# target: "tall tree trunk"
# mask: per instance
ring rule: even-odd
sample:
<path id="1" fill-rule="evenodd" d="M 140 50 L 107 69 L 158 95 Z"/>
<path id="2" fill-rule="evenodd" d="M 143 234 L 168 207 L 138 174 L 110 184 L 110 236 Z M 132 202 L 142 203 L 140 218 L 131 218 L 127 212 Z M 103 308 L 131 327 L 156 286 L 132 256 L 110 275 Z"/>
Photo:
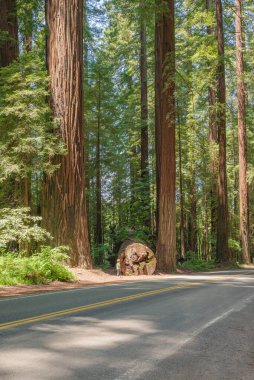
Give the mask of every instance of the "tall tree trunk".
<path id="1" fill-rule="evenodd" d="M 148 98 L 147 75 L 147 63 L 146 30 L 146 23 L 143 17 L 141 15 L 140 38 L 140 69 L 141 91 L 141 174 L 143 198 L 142 199 L 142 204 L 144 211 L 144 223 L 147 227 L 151 228 L 150 194 L 149 173 L 149 152 L 148 129 Z M 144 7 L 144 1 L 142 0 L 141 3 L 141 7 Z"/>
<path id="2" fill-rule="evenodd" d="M 89 147 L 90 143 L 89 141 L 90 121 L 88 115 L 84 120 L 84 134 L 85 142 L 84 140 L 85 160 L 86 186 L 86 203 L 88 223 L 88 229 L 89 241 L 91 241 L 91 223 L 89 223 L 90 219 L 90 179 L 91 181 L 89 167 L 90 169 L 89 156 Z M 87 5 L 87 0 L 84 0 L 84 66 L 84 93 L 88 92 L 89 84 L 89 66 L 88 47 L 88 43 L 87 39 L 89 34 L 88 29 Z M 84 99 L 84 103 L 85 111 L 87 105 Z"/>
<path id="3" fill-rule="evenodd" d="M 161 148 L 161 126 L 162 122 L 161 105 L 161 99 L 163 87 L 162 84 L 163 83 L 162 76 L 163 59 L 162 55 L 163 33 L 163 15 L 158 14 L 156 18 L 155 27 L 155 139 L 156 161 L 156 210 L 155 214 L 156 226 L 156 234 L 158 238 L 159 212 L 160 185 Z M 156 0 L 156 6 L 158 7 L 158 11 L 160 14 L 160 8 L 162 5 L 162 0 Z"/>
<path id="4" fill-rule="evenodd" d="M 182 162 L 182 149 L 181 128 L 181 121 L 179 113 L 179 109 L 178 112 L 178 140 L 179 160 L 179 182 L 180 202 L 180 236 L 181 254 L 181 258 L 185 258 L 185 229 L 184 210 L 184 202 L 183 183 Z"/>
<path id="5" fill-rule="evenodd" d="M 174 10 L 174 0 L 168 0 L 166 3 L 162 0 L 158 3 L 162 6 L 167 3 L 167 9 L 163 9 L 156 23 L 156 63 L 159 63 L 156 67 L 156 129 L 157 149 L 157 168 L 159 171 L 159 196 L 158 201 L 159 205 L 157 250 L 158 264 L 158 269 L 171 272 L 176 270 L 176 216 L 175 193 L 176 172 L 175 151 L 175 53 L 175 33 Z"/>
<path id="6" fill-rule="evenodd" d="M 46 7 L 46 16 L 49 32 L 47 44 L 47 61 L 48 69 L 51 80 L 50 84 L 51 92 L 51 103 L 52 109 L 60 124 L 58 133 L 66 144 L 67 154 L 57 159 L 61 167 L 51 176 L 45 177 L 43 207 L 43 218 L 45 226 L 53 235 L 56 244 L 67 245 L 71 247 L 71 265 L 76 266 L 83 266 L 90 269 L 92 265 L 89 247 L 85 192 L 84 159 L 84 119 L 83 110 L 84 106 L 83 95 L 83 0 L 47 0 Z"/>
<path id="7" fill-rule="evenodd" d="M 218 172 L 218 210 L 217 233 L 216 260 L 220 262 L 228 262 L 228 208 L 227 191 L 226 154 L 226 96 L 225 73 L 224 50 L 224 36 L 223 19 L 222 4 L 221 0 L 215 0 L 215 8 L 217 27 L 218 64 L 218 70 L 217 107 L 217 115 L 218 137 L 219 149 Z"/>
<path id="8" fill-rule="evenodd" d="M 242 8 L 243 0 L 235 0 L 235 16 L 236 38 L 236 63 L 237 85 L 238 111 L 238 124 L 239 168 L 239 200 L 240 222 L 240 230 L 242 249 L 242 259 L 245 264 L 250 263 L 249 244 L 249 202 L 247 178 L 247 138 L 246 133 L 245 110 L 245 94 L 244 71 L 243 44 L 242 30 L 243 26 L 242 21 L 243 18 L 242 13 Z"/>
<path id="9" fill-rule="evenodd" d="M 95 240 L 95 244 L 98 245 L 103 243 L 102 228 L 102 211 L 101 188 L 101 153 L 100 149 L 101 145 L 100 141 L 101 131 L 101 79 L 99 78 L 97 85 L 98 90 L 97 111 L 97 130 L 96 153 L 96 221 Z"/>
<path id="10" fill-rule="evenodd" d="M 217 180 L 218 174 L 217 167 L 216 146 L 218 142 L 218 133 L 216 119 L 216 76 L 215 78 L 211 78 L 211 82 L 208 91 L 209 113 L 209 134 L 210 156 L 210 196 L 211 218 L 211 246 L 212 256 L 216 251 L 217 229 L 217 197 L 218 192 L 217 187 Z M 214 12 L 214 0 L 206 0 L 206 8 L 208 12 Z M 215 30 L 210 25 L 207 29 L 207 34 L 211 36 L 211 35 L 215 35 Z"/>
<path id="11" fill-rule="evenodd" d="M 0 32 L 6 34 L 1 36 L 0 45 L 0 67 L 4 67 L 10 65 L 14 60 L 18 58 L 19 51 L 18 46 L 18 25 L 16 4 L 16 0 L 0 0 Z"/>

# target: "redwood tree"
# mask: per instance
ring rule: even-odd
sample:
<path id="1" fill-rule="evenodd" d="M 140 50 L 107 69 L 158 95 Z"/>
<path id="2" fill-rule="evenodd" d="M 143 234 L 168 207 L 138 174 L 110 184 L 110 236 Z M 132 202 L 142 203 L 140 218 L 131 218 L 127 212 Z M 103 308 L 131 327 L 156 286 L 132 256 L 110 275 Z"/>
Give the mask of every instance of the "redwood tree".
<path id="1" fill-rule="evenodd" d="M 176 267 L 176 216 L 175 193 L 176 172 L 175 153 L 175 54 L 175 29 L 174 6 L 174 0 L 161 1 L 157 1 L 159 7 L 161 7 L 156 23 L 156 145 L 157 163 L 158 215 L 158 230 L 157 247 L 158 269 L 166 271 L 175 271 Z"/>
<path id="2" fill-rule="evenodd" d="M 10 65 L 14 60 L 18 58 L 18 24 L 17 17 L 16 0 L 0 0 L 0 34 L 1 32 L 0 39 L 0 67 L 4 67 Z"/>
<path id="3" fill-rule="evenodd" d="M 224 36 L 223 17 L 222 4 L 221 0 L 215 0 L 215 8 L 217 32 L 218 62 L 218 73 L 217 96 L 217 117 L 218 139 L 219 148 L 218 171 L 218 209 L 217 232 L 217 236 L 216 257 L 217 261 L 224 262 L 228 261 L 228 211 L 227 188 L 226 157 L 226 94 L 225 73 L 224 50 Z"/>
<path id="4" fill-rule="evenodd" d="M 89 247 L 85 193 L 84 158 L 84 146 L 83 83 L 83 0 L 46 0 L 46 18 L 49 31 L 47 41 L 47 65 L 50 78 L 51 104 L 54 114 L 59 120 L 59 128 L 57 132 L 66 144 L 67 154 L 58 158 L 60 168 L 53 175 L 45 177 L 43 207 L 43 218 L 46 228 L 53 234 L 56 244 L 67 245 L 71 247 L 71 265 L 76 266 L 83 266 L 89 269 L 92 265 Z"/>
<path id="5" fill-rule="evenodd" d="M 235 16 L 236 38 L 236 63 L 237 85 L 238 115 L 238 140 L 239 162 L 239 198 L 240 220 L 240 230 L 242 249 L 242 257 L 243 263 L 247 264 L 250 262 L 249 247 L 249 206 L 248 195 L 247 172 L 247 138 L 246 133 L 245 110 L 245 94 L 244 71 L 243 46 L 242 21 L 242 8 L 243 0 L 235 0 Z"/>

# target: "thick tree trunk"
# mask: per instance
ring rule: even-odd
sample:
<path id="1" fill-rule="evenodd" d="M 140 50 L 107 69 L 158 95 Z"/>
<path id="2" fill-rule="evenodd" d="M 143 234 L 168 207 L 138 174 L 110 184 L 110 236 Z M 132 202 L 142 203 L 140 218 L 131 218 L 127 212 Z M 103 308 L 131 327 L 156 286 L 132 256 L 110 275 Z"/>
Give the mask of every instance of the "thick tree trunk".
<path id="1" fill-rule="evenodd" d="M 0 45 L 0 67 L 4 67 L 10 65 L 14 60 L 18 58 L 19 51 L 18 46 L 18 25 L 16 4 L 16 0 L 0 0 L 0 31 L 5 33 L 6 37 L 1 36 Z"/>
<path id="2" fill-rule="evenodd" d="M 229 258 L 228 257 L 228 211 L 227 188 L 226 158 L 226 95 L 225 74 L 224 51 L 224 34 L 223 21 L 222 4 L 221 0 L 215 0 L 215 9 L 217 25 L 217 34 L 218 56 L 218 67 L 217 110 L 218 141 L 219 145 L 218 175 L 218 210 L 217 233 L 216 260 L 220 262 L 227 262 Z"/>
<path id="3" fill-rule="evenodd" d="M 163 30 L 163 17 L 159 14 L 156 19 L 155 28 L 155 139 L 156 161 L 156 210 L 155 214 L 156 224 L 156 234 L 158 238 L 159 213 L 160 184 L 160 178 L 161 144 L 161 122 L 162 118 L 161 109 L 162 83 L 162 68 L 163 64 L 162 59 Z M 156 0 L 156 4 L 158 8 L 158 10 L 162 3 L 162 0 Z"/>
<path id="4" fill-rule="evenodd" d="M 88 115 L 84 120 L 84 138 L 85 162 L 86 184 L 86 202 L 87 214 L 88 222 L 90 219 L 90 174 L 89 167 L 90 169 L 89 154 L 89 147 L 90 143 L 89 141 L 90 137 L 89 133 L 90 129 L 90 121 Z M 87 5 L 87 0 L 84 0 L 84 66 L 84 93 L 88 92 L 89 84 L 89 78 L 88 45 L 87 37 L 88 35 L 88 28 Z M 89 241 L 91 241 L 91 223 L 88 223 L 88 229 Z M 85 111 L 87 106 L 85 101 L 84 107 Z"/>
<path id="5" fill-rule="evenodd" d="M 76 266 L 83 266 L 90 269 L 92 265 L 89 246 L 86 209 L 84 163 L 84 146 L 83 83 L 83 0 L 48 0 L 46 7 L 46 16 L 49 32 L 47 44 L 47 61 L 50 78 L 51 100 L 52 109 L 60 124 L 58 133 L 66 144 L 67 154 L 58 159 L 60 167 L 53 175 L 45 178 L 43 206 L 43 218 L 45 226 L 53 235 L 56 244 L 67 245 L 71 247 L 71 265 Z"/>
<path id="6" fill-rule="evenodd" d="M 236 63 L 237 85 L 238 111 L 238 124 L 239 168 L 239 200 L 240 222 L 240 230 L 242 249 L 242 261 L 246 264 L 250 263 L 249 246 L 249 206 L 247 176 L 247 138 L 246 133 L 245 110 L 245 94 L 244 71 L 243 46 L 242 29 L 242 8 L 243 0 L 235 0 L 235 15 L 236 37 Z"/>
<path id="7" fill-rule="evenodd" d="M 156 24 L 156 63 L 159 63 L 156 67 L 156 123 L 157 155 L 157 170 L 159 170 L 158 203 L 159 203 L 157 253 L 158 265 L 158 269 L 171 272 L 176 270 L 176 216 L 175 193 L 176 172 L 175 151 L 175 58 L 175 33 L 174 10 L 174 0 L 168 0 L 166 3 L 168 8 L 161 13 Z M 159 1 L 162 6 L 164 1 Z"/>

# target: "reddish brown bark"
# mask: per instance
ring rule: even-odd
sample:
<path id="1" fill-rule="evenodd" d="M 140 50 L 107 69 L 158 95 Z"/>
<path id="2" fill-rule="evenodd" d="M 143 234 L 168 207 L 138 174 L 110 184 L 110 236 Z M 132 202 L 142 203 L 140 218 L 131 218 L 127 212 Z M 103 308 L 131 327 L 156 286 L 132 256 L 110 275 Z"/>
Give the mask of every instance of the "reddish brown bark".
<path id="1" fill-rule="evenodd" d="M 144 209 L 144 224 L 149 227 L 151 227 L 150 199 L 149 171 L 149 152 L 148 129 L 148 98 L 147 75 L 147 63 L 146 30 L 146 23 L 142 16 L 141 18 L 140 41 L 140 70 L 141 92 L 141 178 L 143 186 L 142 188 L 143 194 L 143 200 L 142 205 Z M 143 6 L 143 1 L 140 5 Z"/>
<path id="2" fill-rule="evenodd" d="M 0 48 L 0 67 L 4 67 L 10 65 L 14 60 L 18 58 L 19 51 L 18 50 L 18 26 L 16 4 L 16 0 L 0 0 L 0 29 L 1 33 Z"/>
<path id="3" fill-rule="evenodd" d="M 90 139 L 90 123 L 89 116 L 85 114 L 86 118 L 84 120 L 84 138 L 85 162 L 86 184 L 86 202 L 87 214 L 88 220 L 91 220 L 90 213 L 90 180 L 91 182 L 90 173 L 89 151 Z M 88 92 L 89 84 L 89 66 L 88 59 L 89 61 L 88 54 L 88 37 L 89 33 L 87 28 L 88 28 L 87 5 L 87 0 L 84 0 L 84 58 L 84 93 Z M 91 223 L 88 223 L 88 229 L 89 241 L 91 241 Z M 86 98 L 84 106 L 85 110 L 87 109 Z"/>
<path id="4" fill-rule="evenodd" d="M 218 63 L 218 76 L 217 99 L 217 116 L 218 138 L 219 148 L 218 171 L 218 209 L 217 232 L 217 236 L 216 257 L 217 261 L 224 262 L 228 261 L 228 208 L 227 191 L 226 154 L 226 96 L 225 73 L 224 50 L 224 32 L 223 21 L 222 4 L 221 0 L 215 0 L 215 8 L 217 28 Z"/>
<path id="5" fill-rule="evenodd" d="M 159 212 L 160 183 L 160 172 L 161 150 L 161 116 L 162 118 L 161 109 L 162 83 L 162 54 L 163 32 L 163 17 L 160 15 L 158 15 L 156 20 L 155 27 L 155 139 L 156 161 L 156 213 L 155 217 L 156 221 L 156 233 L 158 237 Z M 156 0 L 156 4 L 158 8 L 158 10 L 162 3 L 162 0 Z"/>
<path id="6" fill-rule="evenodd" d="M 238 128 L 239 174 L 239 200 L 240 222 L 240 230 L 242 249 L 242 259 L 245 264 L 250 263 L 249 244 L 249 202 L 247 178 L 247 138 L 246 133 L 245 110 L 245 94 L 244 71 L 243 44 L 243 36 L 242 32 L 243 24 L 242 8 L 243 0 L 235 0 L 235 16 L 236 38 L 236 64 L 237 86 L 238 112 Z"/>
<path id="7" fill-rule="evenodd" d="M 175 194 L 176 171 L 175 154 L 175 74 L 175 33 L 174 10 L 174 0 L 167 0 L 167 9 L 160 14 L 156 23 L 156 134 L 158 182 L 158 232 L 157 249 L 158 269 L 170 272 L 175 271 L 176 267 L 176 217 Z M 163 1 L 159 1 L 161 6 L 166 3 Z"/>
<path id="8" fill-rule="evenodd" d="M 47 44 L 47 61 L 50 78 L 51 102 L 52 109 L 60 124 L 58 133 L 66 144 L 67 154 L 58 159 L 60 167 L 53 175 L 45 178 L 43 206 L 43 218 L 45 226 L 53 235 L 56 244 L 64 244 L 71 247 L 71 265 L 76 266 L 83 266 L 90 269 L 92 265 L 89 247 L 85 193 L 84 156 L 83 83 L 83 0 L 48 0 L 46 6 L 46 16 L 49 32 Z"/>

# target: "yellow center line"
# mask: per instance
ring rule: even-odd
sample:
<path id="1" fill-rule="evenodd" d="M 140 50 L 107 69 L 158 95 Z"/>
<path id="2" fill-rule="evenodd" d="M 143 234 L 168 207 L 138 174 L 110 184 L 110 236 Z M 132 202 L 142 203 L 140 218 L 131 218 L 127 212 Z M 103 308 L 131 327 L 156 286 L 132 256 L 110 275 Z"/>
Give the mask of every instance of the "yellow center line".
<path id="1" fill-rule="evenodd" d="M 163 293 L 171 291 L 178 289 L 186 288 L 197 285 L 201 285 L 203 282 L 197 282 L 181 285 L 172 286 L 155 290 L 139 293 L 132 295 L 113 299 L 99 302 L 78 307 L 71 308 L 60 311 L 44 314 L 38 315 L 40 316 L 31 317 L 10 322 L 0 324 L 0 331 L 5 330 L 23 325 L 41 321 L 71 314 L 78 312 L 85 311 L 101 307 L 103 307 L 119 303 L 137 299 L 144 297 Z"/>
<path id="2" fill-rule="evenodd" d="M 202 282 L 196 282 L 180 285 L 172 286 L 150 291 L 139 293 L 132 295 L 112 299 L 99 302 L 78 307 L 71 308 L 60 311 L 44 314 L 38 315 L 40 316 L 31 317 L 10 322 L 0 324 L 0 331 L 28 324 L 46 320 L 80 312 L 94 309 L 111 305 L 119 303 L 137 299 L 148 296 L 169 292 L 178 289 L 188 288 L 193 286 L 200 285 L 207 283 L 221 282 L 223 280 L 242 276 L 237 274 L 238 275 L 225 276 L 218 279 L 212 279 L 202 280 Z"/>

